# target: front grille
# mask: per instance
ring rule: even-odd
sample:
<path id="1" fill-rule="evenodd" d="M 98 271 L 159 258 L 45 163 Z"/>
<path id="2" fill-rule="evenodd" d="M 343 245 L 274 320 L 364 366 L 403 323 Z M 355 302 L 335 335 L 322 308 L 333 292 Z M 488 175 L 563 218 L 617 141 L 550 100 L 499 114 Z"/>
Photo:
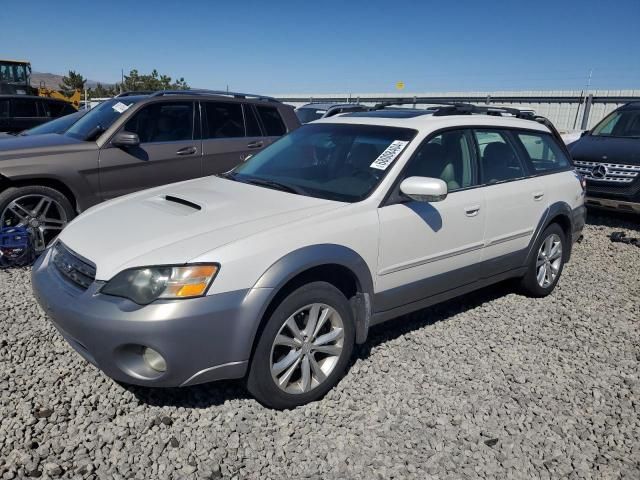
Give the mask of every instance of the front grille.
<path id="1" fill-rule="evenodd" d="M 95 279 L 96 271 L 95 267 L 84 260 L 61 243 L 57 242 L 52 253 L 52 261 L 57 271 L 68 281 L 81 289 L 86 290 Z"/>
<path id="2" fill-rule="evenodd" d="M 640 174 L 640 165 L 631 165 L 607 163 L 585 161 L 581 160 L 574 160 L 576 170 L 584 176 L 588 181 L 599 182 L 608 182 L 620 184 L 631 184 Z"/>

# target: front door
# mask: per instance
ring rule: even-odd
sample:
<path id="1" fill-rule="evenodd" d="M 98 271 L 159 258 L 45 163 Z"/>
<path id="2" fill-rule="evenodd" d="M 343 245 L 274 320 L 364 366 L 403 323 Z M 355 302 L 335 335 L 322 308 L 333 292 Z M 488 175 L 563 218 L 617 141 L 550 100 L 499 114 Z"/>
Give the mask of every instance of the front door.
<path id="1" fill-rule="evenodd" d="M 402 174 L 402 179 L 414 176 L 440 178 L 447 183 L 449 193 L 443 201 L 429 203 L 410 200 L 383 206 L 378 210 L 381 231 L 376 291 L 373 308 L 378 312 L 423 299 L 475 281 L 479 276 L 478 269 L 483 245 L 486 214 L 484 194 L 482 188 L 477 188 L 477 170 L 470 132 L 463 130 L 450 130 L 427 140 L 418 149 Z"/>
<path id="2" fill-rule="evenodd" d="M 199 177 L 203 175 L 202 165 L 201 140 L 196 137 L 194 126 L 198 120 L 193 101 L 160 102 L 145 106 L 126 123 L 122 130 L 138 134 L 141 144 L 136 147 L 116 147 L 108 143 L 101 149 L 99 162 L 101 191 L 104 200 L 112 198 L 139 190 Z"/>

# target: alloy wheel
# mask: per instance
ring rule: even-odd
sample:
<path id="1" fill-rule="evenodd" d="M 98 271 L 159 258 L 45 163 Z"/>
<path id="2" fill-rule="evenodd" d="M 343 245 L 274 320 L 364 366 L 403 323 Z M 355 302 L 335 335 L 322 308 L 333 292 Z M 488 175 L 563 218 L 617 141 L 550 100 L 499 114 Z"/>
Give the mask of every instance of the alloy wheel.
<path id="1" fill-rule="evenodd" d="M 328 305 L 320 303 L 313 303 L 298 310 L 285 321 L 275 338 L 271 349 L 270 362 L 271 375 L 276 385 L 282 390 L 291 394 L 307 393 L 317 387 L 324 382 L 334 369 L 343 351 L 344 329 L 343 320 L 337 311 Z"/>
<path id="2" fill-rule="evenodd" d="M 560 236 L 554 233 L 550 235 L 544 240 L 539 249 L 536 265 L 536 278 L 539 286 L 543 288 L 547 288 L 554 283 L 558 275 L 563 259 L 562 242 Z"/>
<path id="3" fill-rule="evenodd" d="M 32 194 L 19 197 L 11 201 L 0 214 L 0 227 L 26 227 L 32 236 L 35 252 L 39 253 L 43 251 L 51 240 L 55 238 L 68 222 L 66 213 L 62 205 L 52 198 L 44 195 Z"/>

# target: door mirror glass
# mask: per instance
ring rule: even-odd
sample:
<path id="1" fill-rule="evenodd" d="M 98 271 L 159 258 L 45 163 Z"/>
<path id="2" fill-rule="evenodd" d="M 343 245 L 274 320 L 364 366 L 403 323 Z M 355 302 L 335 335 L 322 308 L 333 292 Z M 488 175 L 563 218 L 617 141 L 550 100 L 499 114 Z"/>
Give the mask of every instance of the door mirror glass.
<path id="1" fill-rule="evenodd" d="M 138 134 L 126 131 L 119 131 L 114 137 L 111 142 L 114 146 L 121 147 L 132 147 L 140 145 L 140 140 Z"/>
<path id="2" fill-rule="evenodd" d="M 436 202 L 444 200 L 447 196 L 448 192 L 447 184 L 443 180 L 429 177 L 421 177 L 413 176 L 405 179 L 400 185 L 400 191 L 413 200 L 420 202 Z"/>

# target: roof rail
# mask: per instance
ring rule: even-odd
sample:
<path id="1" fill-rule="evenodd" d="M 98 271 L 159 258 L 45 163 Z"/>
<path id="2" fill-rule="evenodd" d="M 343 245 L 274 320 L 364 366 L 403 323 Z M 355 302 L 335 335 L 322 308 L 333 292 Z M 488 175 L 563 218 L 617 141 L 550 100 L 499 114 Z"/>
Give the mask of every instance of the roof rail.
<path id="1" fill-rule="evenodd" d="M 232 92 L 219 90 L 197 89 L 191 89 L 187 90 L 166 90 L 154 92 L 151 96 L 178 95 L 218 95 L 227 96 L 235 98 L 251 98 L 259 100 L 276 102 L 280 103 L 279 100 L 269 96 L 247 93 Z"/>
<path id="2" fill-rule="evenodd" d="M 535 114 L 535 110 L 525 109 L 519 109 L 511 107 L 505 107 L 486 105 L 478 105 L 467 103 L 458 102 L 436 101 L 429 101 L 428 104 L 438 106 L 426 108 L 435 116 L 459 115 L 482 114 L 500 116 L 506 114 L 521 119 L 535 121 L 547 127 L 555 138 L 564 146 L 564 142 L 552 122 L 545 117 Z M 409 104 L 413 105 L 416 102 L 401 99 L 378 103 L 371 110 L 379 110 L 389 106 Z"/>
<path id="3" fill-rule="evenodd" d="M 147 90 L 143 91 L 129 91 L 123 92 L 115 96 L 114 98 L 142 95 L 149 95 L 154 93 L 154 91 L 150 91 Z"/>

